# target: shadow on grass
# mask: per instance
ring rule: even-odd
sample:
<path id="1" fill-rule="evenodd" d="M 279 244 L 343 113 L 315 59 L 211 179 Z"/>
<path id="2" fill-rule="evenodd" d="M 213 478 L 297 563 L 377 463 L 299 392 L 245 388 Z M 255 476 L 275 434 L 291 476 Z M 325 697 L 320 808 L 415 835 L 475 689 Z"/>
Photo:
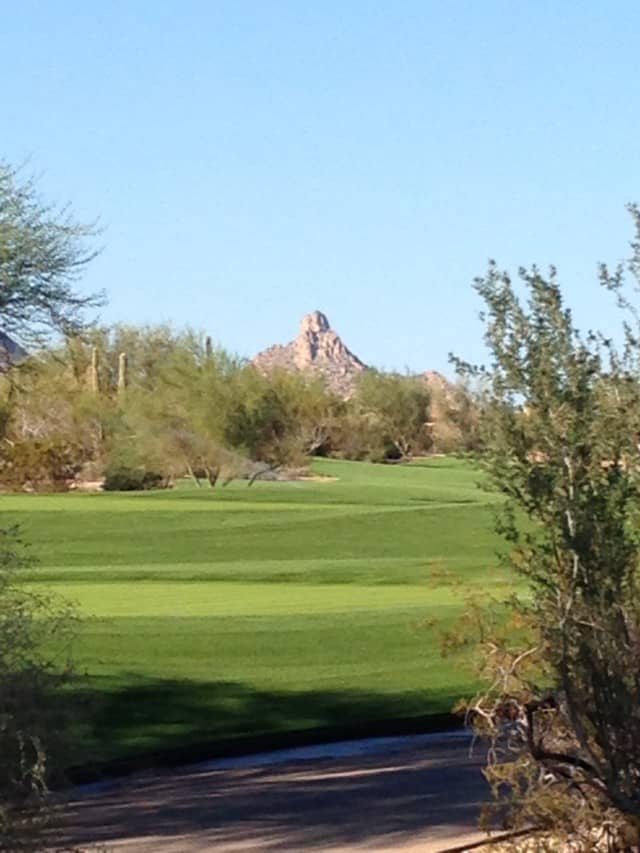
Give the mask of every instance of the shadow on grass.
<path id="1" fill-rule="evenodd" d="M 442 711 L 450 700 L 443 694 L 430 700 L 411 694 L 397 696 L 356 690 L 292 692 L 265 691 L 230 682 L 200 684 L 177 680 L 139 680 L 133 685 L 106 680 L 95 686 L 100 693 L 91 722 L 94 747 L 122 756 L 107 763 L 87 763 L 75 772 L 76 781 L 94 779 L 97 773 L 119 775 L 146 767 L 174 767 L 75 791 L 74 799 L 60 807 L 59 843 L 76 845 L 126 843 L 126 849 L 144 851 L 207 849 L 294 851 L 377 844 L 393 845 L 425 838 L 445 846 L 461 832 L 473 832 L 481 803 L 489 792 L 481 774 L 481 756 L 470 757 L 466 740 L 438 740 L 426 746 L 405 745 L 385 754 L 365 754 L 263 767 L 247 765 L 239 769 L 184 766 L 208 758 L 353 737 L 412 733 L 445 728 L 455 721 Z"/>
<path id="2" fill-rule="evenodd" d="M 379 693 L 349 689 L 329 691 L 285 691 L 261 690 L 236 682 L 197 682 L 185 680 L 145 678 L 136 673 L 127 678 L 92 678 L 90 687 L 79 696 L 81 712 L 78 728 L 79 751 L 68 774 L 73 782 L 81 782 L 108 776 L 124 775 L 146 767 L 174 766 L 216 757 L 245 754 L 290 746 L 380 735 L 405 734 L 450 729 L 461 724 L 448 712 L 457 697 L 447 693 Z"/>

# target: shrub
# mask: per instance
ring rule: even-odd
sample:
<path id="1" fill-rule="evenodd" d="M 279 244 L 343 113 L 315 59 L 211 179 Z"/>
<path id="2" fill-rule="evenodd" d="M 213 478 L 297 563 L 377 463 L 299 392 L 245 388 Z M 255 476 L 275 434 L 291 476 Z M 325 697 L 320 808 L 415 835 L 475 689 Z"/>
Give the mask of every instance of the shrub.
<path id="1" fill-rule="evenodd" d="M 108 469 L 105 475 L 103 487 L 104 491 L 138 491 L 169 488 L 170 480 L 162 474 L 144 469 L 118 467 Z"/>
<path id="2" fill-rule="evenodd" d="M 27 439 L 15 444 L 4 443 L 0 455 L 0 487 L 9 490 L 50 491 L 66 491 L 82 466 L 82 452 L 61 439 L 53 438 L 44 439 Z"/>
<path id="3" fill-rule="evenodd" d="M 50 814 L 46 796 L 48 783 L 56 778 L 64 765 L 72 716 L 69 693 L 60 689 L 72 677 L 67 658 L 76 616 L 70 606 L 46 594 L 25 587 L 19 580 L 20 568 L 24 565 L 15 529 L 0 529 L 0 756 L 0 852 L 33 851 L 46 849 L 50 840 Z"/>
<path id="4" fill-rule="evenodd" d="M 507 818 L 517 826 L 544 828 L 575 844 L 573 849 L 635 851 L 640 847 L 640 493 L 640 315 L 624 294 L 624 266 L 612 273 L 603 267 L 600 278 L 626 312 L 620 351 L 610 338 L 594 331 L 581 335 L 565 305 L 554 268 L 545 276 L 536 268 L 518 273 L 527 298 L 523 300 L 509 275 L 493 264 L 476 286 L 485 303 L 486 342 L 492 358 L 490 369 L 459 366 L 483 382 L 483 463 L 490 480 L 506 501 L 497 526 L 509 548 L 504 560 L 528 585 L 527 595 L 512 598 L 513 616 L 511 630 L 477 629 L 478 659 L 489 686 L 470 704 L 478 731 L 493 738 L 487 775 L 497 794 L 507 802 Z M 640 282 L 640 210 L 632 208 L 636 229 L 628 270 Z"/>

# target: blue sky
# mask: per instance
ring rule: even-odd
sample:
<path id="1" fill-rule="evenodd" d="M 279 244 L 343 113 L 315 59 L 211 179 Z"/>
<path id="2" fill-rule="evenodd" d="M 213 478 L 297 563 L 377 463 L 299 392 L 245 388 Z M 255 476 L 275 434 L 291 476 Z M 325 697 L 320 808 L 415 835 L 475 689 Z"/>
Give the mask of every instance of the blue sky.
<path id="1" fill-rule="evenodd" d="M 105 321 L 170 322 L 206 330 L 223 345 L 246 356 L 295 335 L 301 315 L 316 308 L 323 310 L 346 342 L 363 360 L 383 367 L 446 370 L 448 350 L 476 360 L 483 357 L 477 299 L 470 285 L 492 256 L 505 266 L 555 262 L 581 325 L 612 324 L 614 314 L 596 283 L 596 262 L 623 258 L 632 232 L 624 204 L 640 198 L 640 3 L 562 0 L 527 2 L 382 2 L 178 1 L 28 2 L 3 7 L 0 28 L 0 156 L 14 163 L 28 159 L 46 198 L 71 202 L 78 219 L 102 219 L 104 251 L 85 277 L 83 288 L 108 291 Z"/>

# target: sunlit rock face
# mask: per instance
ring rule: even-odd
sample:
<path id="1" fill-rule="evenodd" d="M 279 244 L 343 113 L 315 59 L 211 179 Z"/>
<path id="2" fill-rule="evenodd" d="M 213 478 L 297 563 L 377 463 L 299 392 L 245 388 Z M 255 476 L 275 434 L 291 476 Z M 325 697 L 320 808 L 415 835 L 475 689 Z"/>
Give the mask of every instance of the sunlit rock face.
<path id="1" fill-rule="evenodd" d="M 367 366 L 348 349 L 339 336 L 331 327 L 326 315 L 319 311 L 315 311 L 303 317 L 298 336 L 288 344 L 272 346 L 257 355 L 253 361 L 254 366 L 263 373 L 267 374 L 278 368 L 321 378 L 330 390 L 343 397 L 349 397 L 353 392 L 356 378 Z"/>

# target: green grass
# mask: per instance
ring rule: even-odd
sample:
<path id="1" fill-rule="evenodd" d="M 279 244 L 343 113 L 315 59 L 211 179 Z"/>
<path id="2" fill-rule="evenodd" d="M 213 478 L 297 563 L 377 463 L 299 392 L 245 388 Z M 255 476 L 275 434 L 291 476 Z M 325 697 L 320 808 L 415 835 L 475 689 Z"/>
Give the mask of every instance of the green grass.
<path id="1" fill-rule="evenodd" d="M 508 584 L 497 568 L 489 496 L 476 487 L 477 473 L 461 462 L 443 459 L 412 466 L 385 466 L 317 460 L 314 471 L 336 479 L 315 482 L 236 484 L 213 490 L 188 487 L 157 493 L 2 497 L 4 520 L 19 523 L 37 561 L 30 582 L 45 585 L 76 601 L 85 617 L 76 646 L 77 667 L 88 674 L 82 689 L 91 696 L 90 712 L 82 728 L 82 753 L 76 760 L 85 761 L 204 741 L 447 711 L 456 697 L 469 690 L 468 674 L 439 656 L 438 629 L 428 624 L 434 617 L 446 626 L 459 615 L 465 589 Z"/>

